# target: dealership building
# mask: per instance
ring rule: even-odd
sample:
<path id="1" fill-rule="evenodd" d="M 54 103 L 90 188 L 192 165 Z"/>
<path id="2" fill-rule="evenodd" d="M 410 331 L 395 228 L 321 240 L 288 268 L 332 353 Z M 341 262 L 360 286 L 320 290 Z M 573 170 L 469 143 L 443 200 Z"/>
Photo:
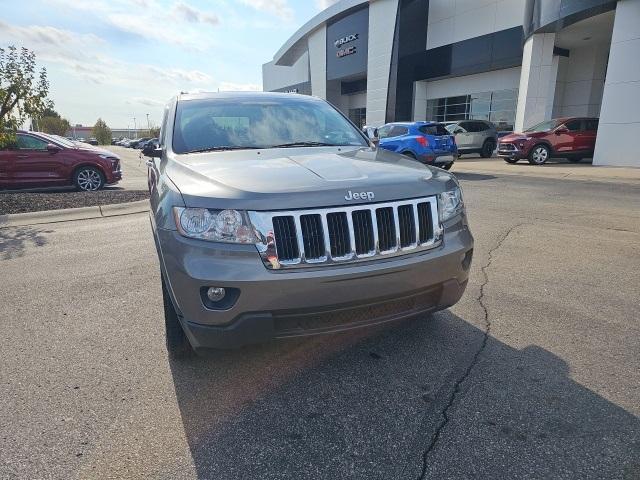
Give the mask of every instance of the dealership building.
<path id="1" fill-rule="evenodd" d="M 267 91 L 296 92 L 325 98 L 339 108 L 357 124 L 378 126 L 391 121 L 483 119 L 493 121 L 501 131 L 518 131 L 548 119 L 567 116 L 591 116 L 600 118 L 594 164 L 640 166 L 640 154 L 636 140 L 640 135 L 640 0 L 341 0 L 314 17 L 297 31 L 263 67 L 263 89 Z"/>

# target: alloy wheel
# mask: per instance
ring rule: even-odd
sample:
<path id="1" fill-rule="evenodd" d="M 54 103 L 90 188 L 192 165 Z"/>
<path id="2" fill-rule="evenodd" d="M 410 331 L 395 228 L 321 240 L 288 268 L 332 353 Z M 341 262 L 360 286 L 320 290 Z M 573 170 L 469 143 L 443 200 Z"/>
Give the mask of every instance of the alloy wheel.
<path id="1" fill-rule="evenodd" d="M 540 146 L 535 148 L 532 154 L 532 158 L 535 164 L 542 164 L 546 162 L 548 158 L 549 153 L 546 147 Z"/>
<path id="2" fill-rule="evenodd" d="M 87 191 L 96 191 L 101 187 L 102 183 L 102 179 L 100 175 L 96 170 L 90 169 L 84 169 L 79 172 L 77 176 L 77 183 L 80 190 Z"/>

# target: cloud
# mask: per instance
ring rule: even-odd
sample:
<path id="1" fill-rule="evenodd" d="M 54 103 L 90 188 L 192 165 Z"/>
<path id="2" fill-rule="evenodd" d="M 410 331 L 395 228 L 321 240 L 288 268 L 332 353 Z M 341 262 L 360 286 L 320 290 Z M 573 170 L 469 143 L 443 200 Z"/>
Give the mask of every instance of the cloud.
<path id="1" fill-rule="evenodd" d="M 18 43 L 24 45 L 35 52 L 38 60 L 61 66 L 70 74 L 95 84 L 104 84 L 130 86 L 135 85 L 145 86 L 151 83 L 166 83 L 179 88 L 195 85 L 210 85 L 213 79 L 206 73 L 199 70 L 189 70 L 177 68 L 162 68 L 141 63 L 131 64 L 99 53 L 106 42 L 93 34 L 81 34 L 52 27 L 33 26 L 16 26 L 0 21 L 0 44 Z"/>
<path id="2" fill-rule="evenodd" d="M 293 9 L 288 4 L 287 0 L 241 0 L 242 3 L 251 7 L 259 11 L 266 12 L 276 16 L 284 20 L 289 21 L 293 19 Z"/>
<path id="3" fill-rule="evenodd" d="M 153 99 L 144 97 L 135 97 L 131 99 L 126 101 L 127 104 L 137 104 L 147 106 L 155 107 L 159 106 L 163 106 L 166 102 Z"/>
<path id="4" fill-rule="evenodd" d="M 262 86 L 255 84 L 245 84 L 241 83 L 227 82 L 224 81 L 219 84 L 219 90 L 222 91 L 262 91 Z"/>
<path id="5" fill-rule="evenodd" d="M 316 0 L 315 2 L 318 9 L 320 10 L 324 10 L 330 6 L 338 2 L 340 0 Z"/>
<path id="6" fill-rule="evenodd" d="M 191 23 L 205 23 L 216 27 L 220 22 L 220 21 L 217 15 L 201 11 L 183 2 L 177 2 L 172 9 L 173 14 L 181 18 L 185 21 Z"/>

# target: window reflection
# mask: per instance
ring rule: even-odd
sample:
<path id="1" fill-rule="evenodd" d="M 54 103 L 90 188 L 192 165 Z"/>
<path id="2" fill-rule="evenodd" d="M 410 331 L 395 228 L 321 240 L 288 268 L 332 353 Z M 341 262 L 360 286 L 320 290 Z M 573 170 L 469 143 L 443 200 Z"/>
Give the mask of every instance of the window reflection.
<path id="1" fill-rule="evenodd" d="M 472 93 L 465 95 L 427 100 L 427 119 L 440 122 L 465 120 L 466 119 L 488 120 L 494 123 L 499 131 L 513 131 L 517 101 L 518 89 L 510 89 L 496 91 Z"/>

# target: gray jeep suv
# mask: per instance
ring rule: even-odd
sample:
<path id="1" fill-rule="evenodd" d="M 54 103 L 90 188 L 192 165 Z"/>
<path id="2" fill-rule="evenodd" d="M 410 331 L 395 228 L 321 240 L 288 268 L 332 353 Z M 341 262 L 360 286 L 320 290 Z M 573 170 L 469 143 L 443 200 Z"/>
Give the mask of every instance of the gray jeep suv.
<path id="1" fill-rule="evenodd" d="M 319 98 L 292 94 L 259 93 L 180 94 L 166 106 L 158 148 L 147 147 L 152 229 L 160 262 L 165 314 L 167 348 L 171 357 L 181 357 L 206 348 L 230 348 L 271 339 L 333 332 L 389 321 L 446 308 L 458 302 L 466 287 L 473 250 L 473 239 L 468 226 L 459 184 L 451 174 L 372 146 L 367 138 L 335 108 Z"/>

